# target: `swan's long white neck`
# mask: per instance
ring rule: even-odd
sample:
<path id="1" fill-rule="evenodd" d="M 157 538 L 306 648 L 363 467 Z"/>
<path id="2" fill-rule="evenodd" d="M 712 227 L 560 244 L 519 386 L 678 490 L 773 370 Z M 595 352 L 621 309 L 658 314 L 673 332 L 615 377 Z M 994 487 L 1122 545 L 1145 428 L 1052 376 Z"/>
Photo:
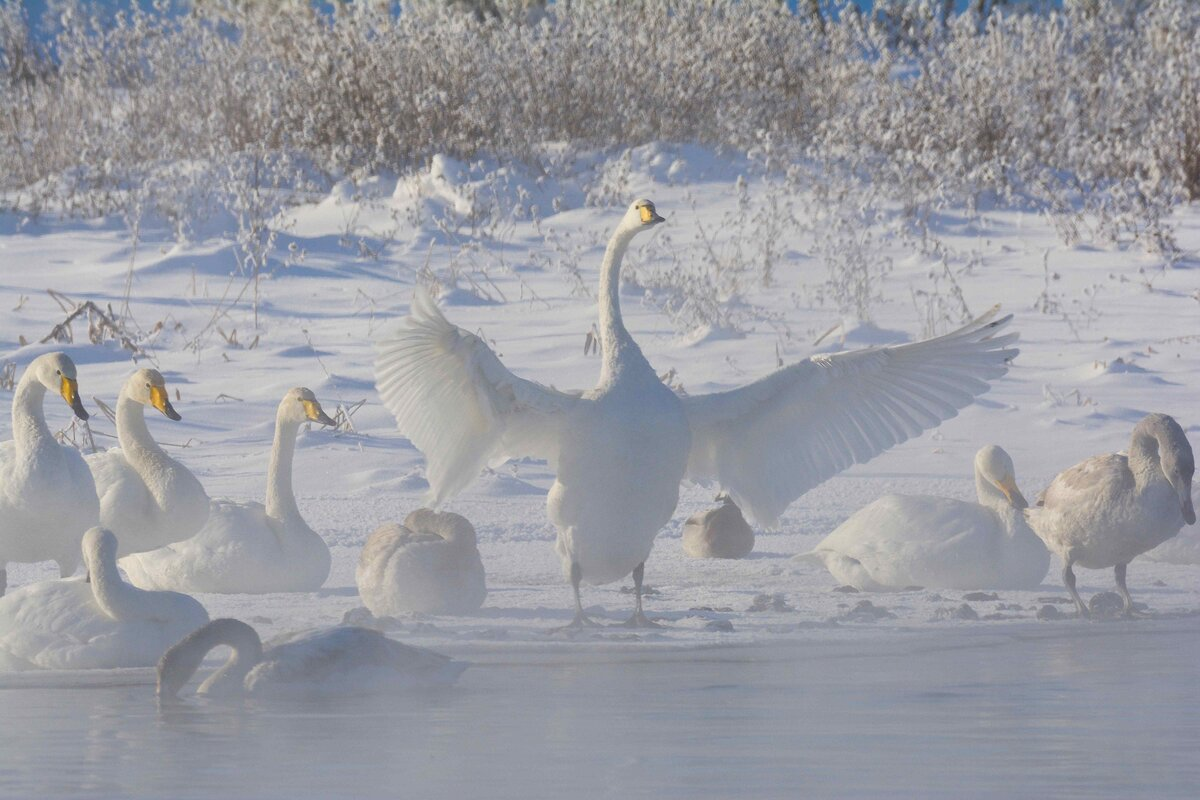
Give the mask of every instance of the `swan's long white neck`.
<path id="1" fill-rule="evenodd" d="M 145 618 L 150 610 L 145 602 L 147 593 L 132 586 L 123 581 L 118 570 L 115 548 L 112 552 L 107 552 L 96 546 L 92 546 L 85 556 L 94 599 L 103 612 L 116 621 L 126 621 Z"/>
<path id="2" fill-rule="evenodd" d="M 125 458 L 142 478 L 146 485 L 162 506 L 165 493 L 162 477 L 174 467 L 174 462 L 153 438 L 146 424 L 143 405 L 127 396 L 123 389 L 117 403 L 116 416 L 117 436 Z"/>
<path id="3" fill-rule="evenodd" d="M 293 491 L 292 476 L 295 447 L 300 425 L 294 422 L 277 419 L 268 472 L 265 505 L 267 514 L 272 518 L 283 521 L 300 518 L 299 512 Z"/>
<path id="4" fill-rule="evenodd" d="M 602 385 L 611 383 L 626 369 L 636 364 L 653 372 L 636 343 L 623 324 L 619 299 L 619 277 L 624 254 L 636 232 L 618 228 L 609 241 L 601 268 L 599 306 L 599 331 L 603 362 L 601 380 Z"/>
<path id="5" fill-rule="evenodd" d="M 45 421 L 44 410 L 45 386 L 33 375 L 31 370 L 26 370 L 15 390 L 12 407 L 12 426 L 14 440 L 19 453 L 29 452 L 44 443 L 53 441 L 53 435 Z"/>
<path id="6" fill-rule="evenodd" d="M 1002 491 L 977 468 L 975 472 L 975 480 L 978 502 L 984 506 L 996 510 L 1012 508 L 1012 504 Z"/>

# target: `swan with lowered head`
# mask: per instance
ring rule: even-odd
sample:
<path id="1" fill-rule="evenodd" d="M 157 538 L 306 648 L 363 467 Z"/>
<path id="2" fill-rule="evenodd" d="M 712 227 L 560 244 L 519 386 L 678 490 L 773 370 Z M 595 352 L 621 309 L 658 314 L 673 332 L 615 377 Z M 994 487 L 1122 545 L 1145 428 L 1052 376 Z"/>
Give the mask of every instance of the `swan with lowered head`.
<path id="1" fill-rule="evenodd" d="M 95 486 L 81 454 L 75 448 L 59 444 L 46 423 L 43 408 L 46 391 L 60 394 L 80 420 L 89 419 L 80 399 L 75 365 L 65 353 L 53 352 L 39 356 L 28 365 L 15 389 L 12 404 L 13 439 L 0 444 L 0 596 L 7 587 L 6 563 L 56 560 L 63 577 L 72 574 L 78 565 L 81 538 L 85 530 L 96 521 L 98 510 Z"/>
<path id="2" fill-rule="evenodd" d="M 484 569 L 477 546 L 476 533 L 469 521 L 457 514 L 418 508 L 406 518 L 403 525 L 385 524 L 372 533 L 362 551 L 356 573 L 356 583 L 364 605 L 376 616 L 397 616 L 405 613 L 468 614 L 480 608 L 487 594 Z"/>
<path id="3" fill-rule="evenodd" d="M 1064 560 L 1063 579 L 1081 616 L 1090 614 L 1076 588 L 1074 565 L 1092 569 L 1113 568 L 1125 615 L 1133 614 L 1133 602 L 1126 584 L 1127 564 L 1137 556 L 1154 548 L 1176 535 L 1185 524 L 1195 524 L 1196 516 L 1191 497 L 1191 485 L 1195 467 L 1194 454 L 1181 426 L 1167 414 L 1151 413 L 1134 426 L 1128 452 L 1091 457 L 1059 474 L 1043 493 L 1038 506 L 1027 511 L 1030 524 L 1049 549 Z"/>
<path id="4" fill-rule="evenodd" d="M 303 521 L 292 487 L 292 466 L 298 433 L 303 423 L 337 424 L 324 411 L 311 389 L 300 387 L 289 390 L 278 406 L 267 479 L 266 504 L 214 500 L 205 526 L 191 538 L 155 550 L 127 556 L 121 563 L 132 583 L 141 587 L 199 592 L 236 593 L 261 593 L 318 590 L 327 579 L 332 561 L 327 543 Z"/>
<path id="5" fill-rule="evenodd" d="M 139 369 L 128 378 L 119 395 L 116 408 L 116 428 L 120 447 L 88 455 L 86 460 L 94 478 L 100 505 L 100 524 L 116 533 L 120 544 L 120 556 L 154 549 L 192 536 L 203 526 L 209 514 L 209 499 L 203 487 L 189 470 L 167 454 L 151 435 L 144 417 L 144 408 L 150 405 L 175 422 L 182 418 L 171 405 L 163 376 L 155 369 Z"/>
<path id="6" fill-rule="evenodd" d="M 989 444 L 978 451 L 974 460 L 977 503 L 939 497 L 888 494 L 861 509 L 825 538 L 814 550 L 798 558 L 821 561 L 838 581 L 866 591 L 898 590 L 913 586 L 947 589 L 1030 589 L 1039 586 L 1048 571 L 1050 554 L 1022 516 L 1027 503 L 1016 484 L 1012 460 L 1002 448 Z"/>
<path id="7" fill-rule="evenodd" d="M 208 621 L 207 611 L 194 598 L 173 592 L 147 592 L 123 582 L 117 568 L 118 541 L 112 532 L 95 526 L 83 535 L 82 550 L 89 577 L 47 581 L 23 586 L 0 600 L 0 665 L 9 669 L 97 669 L 152 666 L 178 638 Z"/>
<path id="8" fill-rule="evenodd" d="M 163 654 L 158 666 L 157 694 L 164 700 L 174 698 L 199 667 L 209 650 L 228 645 L 233 651 L 225 664 L 206 678 L 199 687 L 196 694 L 218 697 L 246 695 L 273 697 L 349 694 L 451 685 L 468 665 L 432 651 L 395 642 L 376 630 L 348 626 L 284 635 L 264 647 L 255 629 L 238 619 L 217 619 L 188 634 Z"/>
<path id="9" fill-rule="evenodd" d="M 575 592 L 575 628 L 589 623 L 578 598 L 581 580 L 600 585 L 633 573 L 636 606 L 628 625 L 651 625 L 642 611 L 641 592 L 644 564 L 657 534 L 676 509 L 680 481 L 686 476 L 717 481 L 756 523 L 773 527 L 790 501 L 851 465 L 862 462 L 954 415 L 1007 370 L 1016 334 L 996 335 L 1011 317 L 990 321 L 996 310 L 957 331 L 924 342 L 812 357 L 733 391 L 679 397 L 662 383 L 621 320 L 618 282 L 623 255 L 635 236 L 664 221 L 650 201 L 638 200 L 629 207 L 610 240 L 600 269 L 599 328 L 602 364 L 598 385 L 586 392 L 563 392 L 514 376 L 478 336 L 450 324 L 427 294 L 417 292 L 409 316 L 379 342 L 375 371 L 380 398 L 397 419 L 400 431 L 425 453 L 434 507 L 466 486 L 484 466 L 522 455 L 548 459 L 557 475 L 548 497 L 548 515 L 559 531 L 556 546 Z"/>
<path id="10" fill-rule="evenodd" d="M 683 526 L 682 545 L 685 553 L 693 558 L 708 558 L 737 559 L 745 557 L 753 550 L 755 538 L 753 530 L 745 520 L 740 510 L 727 493 L 722 492 L 716 499 L 722 504 L 718 507 L 692 516 Z"/>

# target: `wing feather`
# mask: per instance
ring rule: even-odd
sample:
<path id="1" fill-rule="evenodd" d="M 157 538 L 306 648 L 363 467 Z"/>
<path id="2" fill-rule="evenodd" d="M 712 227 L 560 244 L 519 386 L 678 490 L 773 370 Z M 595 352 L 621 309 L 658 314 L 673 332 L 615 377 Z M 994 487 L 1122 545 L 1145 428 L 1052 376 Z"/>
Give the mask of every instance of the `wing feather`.
<path id="1" fill-rule="evenodd" d="M 433 504 L 438 504 L 464 488 L 484 467 L 514 457 L 530 456 L 555 460 L 562 418 L 580 395 L 563 392 L 514 376 L 480 338 L 449 323 L 428 293 L 419 290 L 415 295 L 409 316 L 390 329 L 378 343 L 375 370 L 377 389 L 384 406 L 396 417 L 399 429 L 425 454 Z"/>
<path id="2" fill-rule="evenodd" d="M 998 307 L 953 333 L 916 343 L 816 356 L 780 370 L 754 383 L 729 391 L 682 398 L 694 438 L 687 471 L 691 478 L 717 480 L 757 523 L 773 527 L 789 503 L 813 487 L 855 463 L 863 463 L 887 449 L 945 421 L 989 388 L 989 382 L 1004 375 L 1012 358 L 1018 354 L 1016 333 L 1000 333 L 1012 315 L 994 320 Z"/>

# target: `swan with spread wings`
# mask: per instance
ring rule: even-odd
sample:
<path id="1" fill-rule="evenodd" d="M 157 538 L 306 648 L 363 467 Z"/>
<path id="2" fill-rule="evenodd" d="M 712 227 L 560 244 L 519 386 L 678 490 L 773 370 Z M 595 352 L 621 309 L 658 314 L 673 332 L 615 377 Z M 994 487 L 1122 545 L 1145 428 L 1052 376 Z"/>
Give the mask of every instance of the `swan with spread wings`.
<path id="1" fill-rule="evenodd" d="M 598 385 L 586 392 L 564 392 L 514 376 L 480 338 L 449 323 L 428 294 L 417 292 L 409 315 L 380 339 L 375 367 L 378 392 L 404 434 L 426 455 L 432 505 L 443 503 L 471 482 L 483 467 L 524 456 L 545 458 L 557 472 L 548 500 L 548 515 L 559 532 L 556 547 L 575 592 L 575 616 L 569 628 L 590 625 L 580 600 L 579 583 L 604 584 L 633 573 L 637 602 L 628 626 L 653 626 L 643 613 L 641 594 L 644 564 L 659 530 L 670 520 L 676 506 L 682 478 L 717 481 L 755 523 L 773 528 L 789 503 L 828 478 L 950 418 L 1003 375 L 1015 354 L 1016 333 L 999 334 L 1012 317 L 994 318 L 996 309 L 955 332 L 922 342 L 811 357 L 738 389 L 704 395 L 678 396 L 661 381 L 622 322 L 618 291 L 622 257 L 635 235 L 665 221 L 649 200 L 634 201 L 609 241 L 600 273 L 599 325 L 602 365 Z"/>

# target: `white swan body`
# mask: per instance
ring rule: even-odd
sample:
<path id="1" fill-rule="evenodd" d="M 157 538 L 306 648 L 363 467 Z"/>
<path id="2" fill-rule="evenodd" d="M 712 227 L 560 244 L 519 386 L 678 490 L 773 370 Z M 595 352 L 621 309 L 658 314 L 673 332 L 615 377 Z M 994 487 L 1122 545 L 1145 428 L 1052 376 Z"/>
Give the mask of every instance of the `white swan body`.
<path id="1" fill-rule="evenodd" d="M 1022 516 L 1027 504 L 1016 485 L 1012 461 L 1006 452 L 995 446 L 985 446 L 975 457 L 976 503 L 931 496 L 885 495 L 854 514 L 803 558 L 820 560 L 838 581 L 866 591 L 889 591 L 914 586 L 947 589 L 1031 589 L 1040 585 L 1048 570 L 1050 554 Z"/>
<path id="2" fill-rule="evenodd" d="M 91 582 L 81 578 L 41 582 L 19 588 L 0 600 L 0 663 L 11 669 L 97 669 L 152 666 L 178 638 L 208 621 L 207 611 L 194 598 L 172 592 L 145 592 L 121 581 L 116 562 L 118 543 L 112 532 L 94 527 L 83 535 L 82 548 Z"/>
<path id="3" fill-rule="evenodd" d="M 205 526 L 191 538 L 153 551 L 130 555 L 121 562 L 131 582 L 145 588 L 174 589 L 180 591 L 230 593 L 259 593 L 319 590 L 329 575 L 331 558 L 327 543 L 301 518 L 292 487 L 292 467 L 297 436 L 302 424 L 310 421 L 334 426 L 310 389 L 300 387 L 290 390 L 279 404 L 267 481 L 266 504 L 214 500 Z"/>
<path id="4" fill-rule="evenodd" d="M 957 332 L 919 343 L 814 357 L 736 390 L 678 398 L 661 383 L 622 322 L 618 299 L 619 270 L 624 252 L 635 235 L 662 221 L 649 201 L 638 200 L 630 207 L 610 240 L 601 270 L 599 304 L 602 369 L 597 387 L 584 393 L 563 392 L 515 377 L 479 338 L 450 324 L 426 295 L 416 295 L 410 316 L 381 340 L 375 369 L 379 394 L 405 434 L 425 453 L 434 506 L 465 487 L 484 466 L 522 455 L 548 459 L 558 474 L 548 499 L 548 514 L 558 529 L 557 549 L 573 582 L 605 583 L 633 572 L 635 587 L 640 589 L 642 567 L 658 531 L 674 513 L 681 477 L 716 480 L 754 521 L 773 527 L 790 501 L 835 474 L 953 416 L 1006 370 L 1015 334 L 996 336 L 1009 317 L 989 322 L 995 310 Z M 577 596 L 576 624 L 585 624 Z M 637 611 L 631 623 L 645 620 Z"/>
<path id="5" fill-rule="evenodd" d="M 688 519 L 683 528 L 682 545 L 685 553 L 694 558 L 711 558 L 738 559 L 748 555 L 753 549 L 755 538 L 753 530 L 745 520 L 740 510 L 727 494 L 722 493 L 717 499 L 722 502 L 721 506 L 695 515 Z"/>
<path id="6" fill-rule="evenodd" d="M 356 583 L 364 605 L 376 616 L 396 616 L 407 613 L 468 614 L 480 608 L 486 596 L 485 573 L 476 542 L 476 531 L 465 518 L 453 513 L 440 513 L 427 509 L 418 509 L 410 514 L 401 526 L 391 522 L 372 532 L 362 551 L 356 572 Z"/>
<path id="7" fill-rule="evenodd" d="M 78 565 L 81 537 L 99 515 L 95 485 L 81 454 L 75 448 L 59 445 L 45 422 L 43 404 L 47 390 L 60 394 L 80 419 L 89 418 L 80 401 L 75 365 L 67 355 L 57 352 L 42 355 L 32 361 L 16 386 L 12 404 L 13 439 L 0 444 L 0 595 L 7 584 L 5 566 L 9 562 L 57 561 L 62 577 L 72 574 Z"/>
<path id="8" fill-rule="evenodd" d="M 468 665 L 437 653 L 397 642 L 374 630 L 356 627 L 341 627 L 289 634 L 274 640 L 264 649 L 256 630 L 236 619 L 217 619 L 189 634 L 163 654 L 158 666 L 158 694 L 162 699 L 174 698 L 199 667 L 208 651 L 225 644 L 233 649 L 228 661 L 204 680 L 196 693 L 216 697 L 247 695 L 271 698 L 285 698 L 298 696 L 354 694 L 451 685 Z"/>
<path id="9" fill-rule="evenodd" d="M 1137 556 L 1156 547 L 1176 535 L 1185 524 L 1195 524 L 1196 517 L 1191 497 L 1191 485 L 1195 467 L 1194 455 L 1181 426 L 1167 414 L 1150 414 L 1134 426 L 1128 454 L 1112 454 L 1092 457 L 1059 474 L 1042 495 L 1039 506 L 1026 511 L 1031 525 L 1052 552 L 1057 553 L 1064 561 L 1063 579 L 1082 616 L 1088 613 L 1075 587 L 1074 564 L 1093 569 L 1113 567 L 1118 588 L 1128 614 L 1134 607 L 1125 582 L 1127 564 Z"/>
<path id="10" fill-rule="evenodd" d="M 100 525 L 117 533 L 121 555 L 152 550 L 192 536 L 204 525 L 209 513 L 209 499 L 202 485 L 186 467 L 166 454 L 151 435 L 144 418 L 144 409 L 148 404 L 172 420 L 181 419 L 169 400 L 164 378 L 156 369 L 138 369 L 124 384 L 117 401 L 116 426 L 120 447 L 89 455 L 86 460 L 94 478 L 100 502 Z"/>

